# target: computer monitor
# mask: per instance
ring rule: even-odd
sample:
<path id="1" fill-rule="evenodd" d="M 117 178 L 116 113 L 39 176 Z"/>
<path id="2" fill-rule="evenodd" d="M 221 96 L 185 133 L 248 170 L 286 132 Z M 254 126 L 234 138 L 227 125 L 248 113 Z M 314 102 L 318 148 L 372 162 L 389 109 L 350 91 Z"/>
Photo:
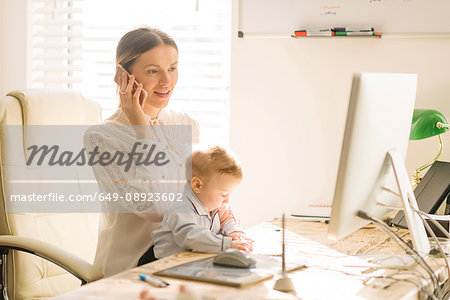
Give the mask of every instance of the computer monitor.
<path id="1" fill-rule="evenodd" d="M 364 73 L 354 75 L 339 167 L 328 233 L 329 238 L 336 240 L 349 234 L 370 223 L 356 215 L 361 210 L 368 214 L 382 219 L 394 211 L 376 203 L 381 203 L 388 206 L 407 206 L 405 211 L 412 224 L 409 228 L 414 231 L 413 240 L 419 247 L 421 251 L 427 251 L 429 245 L 421 219 L 411 211 L 411 207 L 401 202 L 406 201 L 414 204 L 415 200 L 403 162 L 406 154 L 415 101 L 417 81 L 417 75 L 413 74 L 377 73 Z M 392 193 L 387 192 L 383 186 L 403 196 L 399 197 Z M 395 163 L 395 173 L 391 163 Z"/>

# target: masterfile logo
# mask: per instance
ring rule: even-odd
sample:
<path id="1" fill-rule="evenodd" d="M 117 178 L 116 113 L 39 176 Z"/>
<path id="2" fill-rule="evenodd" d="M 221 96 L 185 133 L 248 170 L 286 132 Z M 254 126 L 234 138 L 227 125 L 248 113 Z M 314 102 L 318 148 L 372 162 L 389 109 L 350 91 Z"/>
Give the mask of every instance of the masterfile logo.
<path id="1" fill-rule="evenodd" d="M 128 153 L 116 150 L 113 155 L 110 151 L 100 151 L 99 146 L 95 146 L 94 150 L 89 152 L 84 147 L 77 153 L 70 151 L 66 151 L 60 152 L 60 148 L 57 144 L 52 146 L 44 145 L 40 146 L 34 145 L 27 148 L 30 152 L 29 157 L 26 163 L 28 166 L 32 165 L 34 159 L 38 156 L 36 165 L 41 166 L 45 158 L 49 155 L 48 164 L 50 166 L 56 165 L 63 166 L 70 166 L 75 164 L 78 166 L 86 166 L 84 165 L 94 166 L 98 164 L 102 166 L 107 166 L 115 163 L 119 166 L 125 165 L 124 171 L 128 172 L 132 164 L 149 166 L 153 164 L 156 166 L 163 166 L 169 163 L 170 161 L 164 151 L 155 151 L 156 147 L 156 143 L 150 145 L 139 142 L 135 142 L 131 151 Z M 144 151 L 139 151 L 138 149 L 142 149 Z"/>

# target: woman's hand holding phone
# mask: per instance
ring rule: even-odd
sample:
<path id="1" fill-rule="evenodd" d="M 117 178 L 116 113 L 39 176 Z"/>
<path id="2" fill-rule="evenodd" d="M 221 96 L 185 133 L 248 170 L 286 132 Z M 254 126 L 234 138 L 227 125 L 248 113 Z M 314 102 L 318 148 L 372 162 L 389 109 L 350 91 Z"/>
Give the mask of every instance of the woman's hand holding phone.
<path id="1" fill-rule="evenodd" d="M 116 74 L 114 80 L 119 86 L 120 106 L 127 116 L 129 120 L 132 125 L 149 125 L 149 123 L 143 109 L 144 109 L 145 104 L 148 93 L 143 89 L 143 85 L 137 82 L 134 75 L 130 75 L 119 65 L 116 70 Z"/>

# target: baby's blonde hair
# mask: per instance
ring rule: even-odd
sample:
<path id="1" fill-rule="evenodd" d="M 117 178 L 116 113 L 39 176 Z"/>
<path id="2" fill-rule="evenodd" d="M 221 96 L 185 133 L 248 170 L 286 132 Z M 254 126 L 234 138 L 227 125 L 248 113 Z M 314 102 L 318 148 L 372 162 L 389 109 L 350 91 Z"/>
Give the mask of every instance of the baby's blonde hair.
<path id="1" fill-rule="evenodd" d="M 198 177 L 206 182 L 213 176 L 216 174 L 226 174 L 240 179 L 243 175 L 242 169 L 238 161 L 224 148 L 219 146 L 215 146 L 206 150 L 194 151 L 192 155 L 187 160 L 186 176 L 188 181 L 194 177 Z M 189 167 L 192 166 L 192 172 L 189 172 Z"/>

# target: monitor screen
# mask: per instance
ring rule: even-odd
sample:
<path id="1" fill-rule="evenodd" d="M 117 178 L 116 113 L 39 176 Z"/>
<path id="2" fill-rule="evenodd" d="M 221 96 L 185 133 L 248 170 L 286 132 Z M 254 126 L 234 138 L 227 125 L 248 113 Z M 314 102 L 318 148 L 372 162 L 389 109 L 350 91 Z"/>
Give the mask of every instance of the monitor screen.
<path id="1" fill-rule="evenodd" d="M 388 151 L 397 150 L 405 159 L 416 95 L 417 75 L 413 74 L 379 73 L 364 73 L 354 75 L 338 173 L 328 234 L 331 239 L 339 239 L 355 231 L 364 226 L 369 222 L 357 216 L 357 211 L 362 210 L 372 216 L 385 219 L 393 211 L 377 204 L 382 203 L 389 206 L 401 206 L 399 197 L 382 189 L 386 187 L 398 193 L 397 185 L 393 171 L 386 163 Z"/>

